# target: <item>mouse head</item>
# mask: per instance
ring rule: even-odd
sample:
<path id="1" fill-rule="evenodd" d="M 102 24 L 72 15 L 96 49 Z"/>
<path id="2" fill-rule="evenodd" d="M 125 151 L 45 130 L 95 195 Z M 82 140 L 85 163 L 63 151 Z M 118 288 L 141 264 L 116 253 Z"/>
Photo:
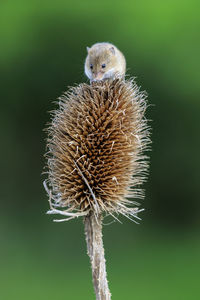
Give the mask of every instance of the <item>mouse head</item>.
<path id="1" fill-rule="evenodd" d="M 87 47 L 88 56 L 87 57 L 85 63 L 85 73 L 91 81 L 96 81 L 111 77 L 114 75 L 115 71 L 115 67 L 118 62 L 117 63 L 116 51 L 114 46 L 110 44 L 102 43 L 103 44 L 99 43 L 94 45 L 91 48 Z"/>

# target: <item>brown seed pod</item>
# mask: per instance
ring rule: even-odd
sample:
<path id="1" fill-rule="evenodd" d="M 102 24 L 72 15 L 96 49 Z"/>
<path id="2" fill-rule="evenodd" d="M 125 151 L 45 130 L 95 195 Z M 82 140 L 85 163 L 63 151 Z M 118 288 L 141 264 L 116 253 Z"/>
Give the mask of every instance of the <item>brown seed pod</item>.
<path id="1" fill-rule="evenodd" d="M 144 197 L 140 186 L 143 182 L 147 173 L 148 161 L 144 153 L 150 141 L 149 136 L 149 129 L 144 115 L 146 108 L 146 97 L 139 90 L 134 80 L 117 79 L 94 82 L 90 85 L 84 83 L 72 88 L 59 99 L 59 108 L 53 112 L 52 122 L 48 130 L 48 136 L 47 145 L 48 149 L 47 156 L 48 179 L 44 184 L 50 199 L 50 209 L 48 213 L 65 215 L 68 219 L 80 216 L 85 216 L 92 212 L 97 215 L 103 212 L 109 213 L 114 217 L 120 213 L 130 218 L 132 217 L 139 218 L 136 214 L 140 211 L 137 207 L 138 203 L 132 200 Z"/>

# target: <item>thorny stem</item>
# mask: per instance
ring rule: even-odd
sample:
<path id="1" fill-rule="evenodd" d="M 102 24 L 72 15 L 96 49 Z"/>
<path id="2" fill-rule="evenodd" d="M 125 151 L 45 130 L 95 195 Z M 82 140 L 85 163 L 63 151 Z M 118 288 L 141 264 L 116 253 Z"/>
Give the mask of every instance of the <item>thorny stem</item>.
<path id="1" fill-rule="evenodd" d="M 106 270 L 106 263 L 104 255 L 104 250 L 102 236 L 102 219 L 101 215 L 97 216 L 93 214 L 89 214 L 91 215 L 86 216 L 84 221 L 85 225 L 85 233 L 86 237 L 87 247 L 88 254 L 90 258 L 92 269 L 92 273 L 94 289 L 96 294 L 96 300 L 110 300 L 111 296 L 108 285 Z"/>

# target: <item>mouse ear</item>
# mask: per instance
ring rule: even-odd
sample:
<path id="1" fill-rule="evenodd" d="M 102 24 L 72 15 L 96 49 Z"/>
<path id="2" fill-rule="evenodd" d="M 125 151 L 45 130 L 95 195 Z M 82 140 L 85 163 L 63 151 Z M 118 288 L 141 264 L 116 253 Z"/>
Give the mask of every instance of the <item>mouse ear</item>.
<path id="1" fill-rule="evenodd" d="M 112 53 L 113 54 L 115 55 L 115 48 L 113 46 L 110 48 L 109 49 Z"/>
<path id="2" fill-rule="evenodd" d="M 88 53 L 90 49 L 89 47 L 86 47 L 87 51 Z"/>

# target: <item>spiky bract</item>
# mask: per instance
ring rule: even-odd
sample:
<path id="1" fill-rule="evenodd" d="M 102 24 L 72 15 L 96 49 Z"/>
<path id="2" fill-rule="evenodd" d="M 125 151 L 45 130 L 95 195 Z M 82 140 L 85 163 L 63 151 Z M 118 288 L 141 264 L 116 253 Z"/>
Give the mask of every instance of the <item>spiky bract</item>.
<path id="1" fill-rule="evenodd" d="M 72 88 L 59 99 L 59 108 L 53 112 L 52 122 L 48 130 L 48 150 L 47 155 L 48 179 L 45 186 L 50 198 L 50 213 L 57 213 L 71 218 L 86 215 L 93 211 L 96 215 L 105 212 L 115 216 L 120 213 L 128 217 L 137 217 L 138 205 L 133 199 L 143 198 L 143 193 L 140 187 L 145 178 L 148 165 L 144 151 L 149 143 L 149 130 L 144 115 L 146 107 L 146 97 L 139 90 L 134 80 L 117 79 L 94 82 L 90 85 L 84 83 Z"/>

